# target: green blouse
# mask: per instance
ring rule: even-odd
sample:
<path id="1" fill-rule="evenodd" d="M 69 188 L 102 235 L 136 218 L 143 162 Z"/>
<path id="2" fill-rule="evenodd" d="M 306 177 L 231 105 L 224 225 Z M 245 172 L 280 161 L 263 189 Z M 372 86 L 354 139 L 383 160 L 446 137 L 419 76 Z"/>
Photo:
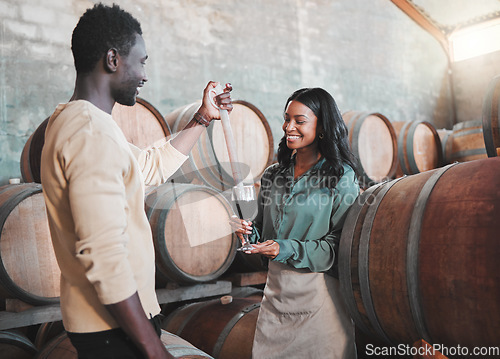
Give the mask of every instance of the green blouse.
<path id="1" fill-rule="evenodd" d="M 272 239 L 280 244 L 280 252 L 274 260 L 298 268 L 307 268 L 314 272 L 335 271 L 333 267 L 336 258 L 342 227 L 349 209 L 359 195 L 359 186 L 354 171 L 350 166 L 344 165 L 344 173 L 335 186 L 331 177 L 324 176 L 322 169 L 326 159 L 322 159 L 303 175 L 294 180 L 294 161 L 289 168 L 284 168 L 276 164 L 267 168 L 261 179 L 261 188 L 258 198 L 258 213 L 253 222 L 253 232 L 250 236 L 250 240 L 254 243 Z"/>

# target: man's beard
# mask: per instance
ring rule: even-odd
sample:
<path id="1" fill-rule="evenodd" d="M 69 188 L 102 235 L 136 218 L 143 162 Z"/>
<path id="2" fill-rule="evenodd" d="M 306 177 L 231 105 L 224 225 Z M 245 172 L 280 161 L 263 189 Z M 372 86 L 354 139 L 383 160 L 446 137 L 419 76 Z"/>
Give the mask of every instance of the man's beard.
<path id="1" fill-rule="evenodd" d="M 136 102 L 137 85 L 130 83 L 129 81 L 128 86 L 123 86 L 122 89 L 116 91 L 115 97 L 115 101 L 122 105 L 129 106 L 133 106 Z"/>

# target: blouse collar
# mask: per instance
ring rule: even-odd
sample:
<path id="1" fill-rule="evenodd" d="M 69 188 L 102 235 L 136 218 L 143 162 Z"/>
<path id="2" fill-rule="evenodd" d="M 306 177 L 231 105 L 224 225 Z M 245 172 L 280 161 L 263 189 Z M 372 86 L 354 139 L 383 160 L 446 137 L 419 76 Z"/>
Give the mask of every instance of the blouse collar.
<path id="1" fill-rule="evenodd" d="M 321 156 L 319 160 L 308 170 L 302 175 L 295 180 L 293 181 L 298 182 L 301 178 L 315 174 L 321 169 L 326 160 L 324 156 Z M 287 171 L 290 176 L 291 176 L 292 180 L 294 179 L 294 169 L 296 154 L 294 153 L 291 158 L 290 164 Z"/>

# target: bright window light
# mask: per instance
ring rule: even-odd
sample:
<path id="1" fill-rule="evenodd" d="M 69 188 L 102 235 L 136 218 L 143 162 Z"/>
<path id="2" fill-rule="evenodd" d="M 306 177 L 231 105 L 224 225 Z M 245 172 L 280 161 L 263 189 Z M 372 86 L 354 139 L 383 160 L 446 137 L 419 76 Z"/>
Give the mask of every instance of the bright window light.
<path id="1" fill-rule="evenodd" d="M 455 33 L 450 36 L 450 42 L 454 61 L 459 61 L 482 55 L 500 50 L 500 24 L 495 24 L 488 27 L 464 30 Z"/>

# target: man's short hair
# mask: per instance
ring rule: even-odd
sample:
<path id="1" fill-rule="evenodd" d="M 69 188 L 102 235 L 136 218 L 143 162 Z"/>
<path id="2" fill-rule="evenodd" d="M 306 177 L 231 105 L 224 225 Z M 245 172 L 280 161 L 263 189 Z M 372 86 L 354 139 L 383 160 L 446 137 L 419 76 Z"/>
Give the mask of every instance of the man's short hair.
<path id="1" fill-rule="evenodd" d="M 93 8 L 89 8 L 81 17 L 73 32 L 72 39 L 72 49 L 75 66 L 77 73 L 87 73 L 93 70 L 98 61 L 105 55 L 109 49 L 114 48 L 123 56 L 127 56 L 131 48 L 135 43 L 135 34 L 142 35 L 142 30 L 139 22 L 129 13 L 123 10 L 116 3 L 111 7 L 98 2 Z"/>

